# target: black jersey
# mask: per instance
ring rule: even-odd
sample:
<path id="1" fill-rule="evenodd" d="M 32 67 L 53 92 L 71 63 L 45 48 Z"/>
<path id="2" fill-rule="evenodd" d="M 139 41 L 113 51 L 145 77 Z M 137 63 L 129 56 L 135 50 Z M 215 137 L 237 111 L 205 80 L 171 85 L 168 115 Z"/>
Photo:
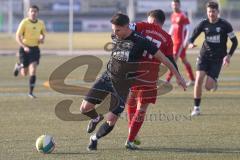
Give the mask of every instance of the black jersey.
<path id="1" fill-rule="evenodd" d="M 191 37 L 189 40 L 190 43 L 193 43 L 196 38 L 198 37 L 201 32 L 204 32 L 205 36 L 205 40 L 204 41 L 200 52 L 200 56 L 202 57 L 206 57 L 212 59 L 222 59 L 227 53 L 227 43 L 228 37 L 231 39 L 235 37 L 235 35 L 233 31 L 233 29 L 230 23 L 223 19 L 219 18 L 217 22 L 215 23 L 211 23 L 206 19 L 200 22 L 200 24 L 195 28 Z"/>
<path id="2" fill-rule="evenodd" d="M 130 74 L 128 73 L 135 73 L 133 72 L 138 70 L 137 69 L 138 63 L 144 52 L 145 51 L 153 55 L 158 51 L 158 49 L 155 44 L 150 41 L 136 32 L 134 31 L 133 31 L 130 36 L 129 36 L 124 40 L 117 40 L 113 35 L 112 37 L 114 45 L 110 60 L 109 61 L 107 67 L 108 72 L 115 78 L 127 79 Z"/>

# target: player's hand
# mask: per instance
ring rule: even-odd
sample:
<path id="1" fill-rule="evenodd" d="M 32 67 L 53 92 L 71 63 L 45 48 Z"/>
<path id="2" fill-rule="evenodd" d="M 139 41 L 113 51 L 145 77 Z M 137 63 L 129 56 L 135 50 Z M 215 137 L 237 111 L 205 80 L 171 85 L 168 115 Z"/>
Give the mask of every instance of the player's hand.
<path id="1" fill-rule="evenodd" d="M 29 47 L 26 47 L 25 45 L 24 49 L 25 53 L 29 53 L 30 51 Z"/>
<path id="2" fill-rule="evenodd" d="M 39 38 L 39 41 L 38 39 L 39 44 L 43 44 L 44 42 L 44 38 Z"/>
<path id="3" fill-rule="evenodd" d="M 183 88 L 185 92 L 187 88 L 186 82 L 182 76 L 180 76 L 176 78 L 177 84 Z"/>
<path id="4" fill-rule="evenodd" d="M 225 66 L 229 66 L 230 62 L 230 60 L 231 56 L 229 55 L 228 55 L 224 57 L 223 62 L 224 67 Z"/>
<path id="5" fill-rule="evenodd" d="M 188 48 L 190 48 L 191 49 L 196 47 L 198 45 L 192 44 L 194 43 L 190 43 L 188 44 Z"/>

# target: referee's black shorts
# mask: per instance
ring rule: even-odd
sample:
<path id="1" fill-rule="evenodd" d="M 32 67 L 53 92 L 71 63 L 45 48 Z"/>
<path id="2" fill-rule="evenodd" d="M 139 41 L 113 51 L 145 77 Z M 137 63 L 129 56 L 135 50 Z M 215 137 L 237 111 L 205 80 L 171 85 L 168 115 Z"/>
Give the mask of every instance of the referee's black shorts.
<path id="1" fill-rule="evenodd" d="M 37 64 L 39 64 L 40 56 L 40 50 L 38 46 L 33 46 L 35 47 L 29 47 L 30 51 L 27 53 L 25 52 L 23 47 L 20 47 L 19 50 L 19 58 L 20 62 L 23 66 L 25 68 L 29 66 L 29 64 L 34 63 L 32 62 L 37 62 Z"/>
<path id="2" fill-rule="evenodd" d="M 222 67 L 223 60 L 221 59 L 212 59 L 204 57 L 198 57 L 197 62 L 197 70 L 200 71 L 205 71 L 207 75 L 211 77 L 212 78 L 217 81 L 219 75 Z"/>
<path id="3" fill-rule="evenodd" d="M 99 104 L 109 95 L 107 94 L 111 94 L 111 98 L 109 103 L 106 103 L 110 105 L 111 106 L 103 106 L 105 107 L 109 107 L 109 111 L 110 111 L 116 115 L 118 116 L 124 111 L 125 103 L 126 102 L 129 91 L 129 88 L 125 87 L 123 87 L 110 78 L 108 74 L 106 72 L 104 73 L 103 73 L 101 77 L 97 80 L 89 91 L 86 95 L 84 99 L 89 102 L 93 104 Z"/>

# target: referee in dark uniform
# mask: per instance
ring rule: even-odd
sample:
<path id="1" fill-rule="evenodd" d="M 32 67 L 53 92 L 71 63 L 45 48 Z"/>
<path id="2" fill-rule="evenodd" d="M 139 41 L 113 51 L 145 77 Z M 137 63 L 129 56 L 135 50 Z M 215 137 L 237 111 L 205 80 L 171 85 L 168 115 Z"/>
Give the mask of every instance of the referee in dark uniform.
<path id="1" fill-rule="evenodd" d="M 106 97 L 111 92 L 111 99 L 109 111 L 107 115 L 106 122 L 103 123 L 95 134 L 90 137 L 90 143 L 87 150 L 97 150 L 97 140 L 105 136 L 111 132 L 117 120 L 119 115 L 123 112 L 128 93 L 134 78 L 137 74 L 136 72 L 137 66 L 136 64 L 141 57 L 145 50 L 151 54 L 167 66 L 173 72 L 177 79 L 177 83 L 185 89 L 186 85 L 184 80 L 178 72 L 173 65 L 158 49 L 155 44 L 151 42 L 144 37 L 133 31 L 129 27 L 129 19 L 127 15 L 118 13 L 113 16 L 111 20 L 113 33 L 112 37 L 114 45 L 110 59 L 107 66 L 107 69 L 97 81 L 86 95 L 81 105 L 80 110 L 83 114 L 91 118 L 87 129 L 88 133 L 93 132 L 97 124 L 103 119 L 103 115 L 98 115 L 94 107 L 97 104 L 101 103 Z"/>
<path id="2" fill-rule="evenodd" d="M 16 40 L 19 45 L 20 45 L 19 54 L 19 58 L 20 64 L 18 63 L 15 65 L 14 70 L 14 76 L 17 76 L 20 70 L 22 76 L 26 76 L 28 74 L 30 75 L 29 82 L 29 92 L 28 96 L 35 99 L 35 95 L 33 94 L 33 90 L 35 86 L 36 78 L 36 72 L 37 66 L 39 63 L 40 57 L 40 53 L 39 44 L 44 43 L 45 36 L 46 32 L 45 25 L 43 21 L 37 18 L 39 11 L 39 10 L 38 6 L 34 5 L 28 9 L 28 17 L 23 19 L 19 25 L 16 34 Z"/>
<path id="3" fill-rule="evenodd" d="M 202 86 L 205 76 L 207 76 L 205 86 L 206 90 L 210 90 L 215 91 L 217 88 L 217 79 L 221 70 L 222 65 L 228 65 L 232 56 L 234 52 L 237 47 L 238 43 L 237 39 L 233 31 L 231 24 L 225 20 L 219 17 L 219 9 L 217 3 L 212 1 L 207 3 L 206 7 L 207 9 L 207 14 L 208 18 L 202 21 L 196 26 L 190 39 L 189 40 L 189 48 L 194 48 L 195 46 L 193 43 L 196 38 L 197 38 L 202 31 L 205 35 L 205 40 L 200 51 L 200 54 L 197 60 L 197 64 L 196 79 L 194 89 L 194 108 L 191 114 L 193 116 L 200 115 L 200 105 L 202 93 Z M 229 52 L 227 54 L 227 42 L 228 38 L 232 41 L 232 45 Z"/>

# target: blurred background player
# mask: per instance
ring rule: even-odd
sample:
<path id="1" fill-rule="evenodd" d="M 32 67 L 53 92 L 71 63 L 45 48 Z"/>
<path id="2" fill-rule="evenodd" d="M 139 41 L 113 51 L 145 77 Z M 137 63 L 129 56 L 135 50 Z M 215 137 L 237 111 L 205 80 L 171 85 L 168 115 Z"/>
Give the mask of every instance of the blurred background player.
<path id="1" fill-rule="evenodd" d="M 190 24 L 189 20 L 185 13 L 182 10 L 181 12 L 180 0 L 173 0 L 171 4 L 171 6 L 173 10 L 173 12 L 171 16 L 171 25 L 170 29 L 169 34 L 172 35 L 173 43 L 173 51 L 175 62 L 180 57 L 181 60 L 184 65 L 186 71 L 188 76 L 189 80 L 187 83 L 188 86 L 193 86 L 194 84 L 195 78 L 192 69 L 191 65 L 187 59 L 186 55 L 186 51 L 190 28 L 189 24 Z M 169 83 L 172 77 L 172 73 L 170 71 L 166 79 Z"/>
<path id="2" fill-rule="evenodd" d="M 155 58 L 149 53 L 146 52 L 141 59 L 141 62 L 138 69 L 140 71 L 146 70 L 151 72 L 151 74 L 147 74 L 146 77 L 140 77 L 151 82 L 151 85 L 142 85 L 136 84 L 131 87 L 131 91 L 129 95 L 128 100 L 126 104 L 127 108 L 128 120 L 128 124 L 129 132 L 126 144 L 125 143 L 126 148 L 131 149 L 139 149 L 136 145 L 140 144 L 140 140 L 136 137 L 144 121 L 145 114 L 150 103 L 155 104 L 157 96 L 157 86 L 160 61 Z M 164 24 L 165 20 L 165 15 L 162 10 L 158 9 L 159 10 L 153 10 L 148 13 L 148 23 L 145 22 L 141 22 L 130 24 L 130 28 L 140 33 L 147 38 L 156 44 L 156 45 L 160 50 L 174 65 L 177 70 L 177 66 L 173 58 L 173 43 L 170 35 L 162 29 L 162 25 Z M 143 62 L 149 62 L 148 63 Z"/>
<path id="3" fill-rule="evenodd" d="M 28 10 L 28 17 L 23 19 L 19 25 L 16 34 L 16 40 L 19 45 L 20 45 L 19 54 L 19 59 L 20 63 L 17 63 L 14 68 L 14 76 L 18 76 L 19 71 L 20 71 L 22 76 L 26 76 L 28 73 L 30 77 L 29 80 L 29 97 L 34 98 L 36 98 L 34 94 L 33 95 L 33 90 L 35 86 L 36 80 L 36 73 L 37 65 L 39 64 L 40 56 L 40 50 L 38 46 L 43 43 L 44 43 L 45 35 L 46 31 L 44 22 L 38 18 L 39 9 L 37 5 L 32 5 Z"/>
<path id="4" fill-rule="evenodd" d="M 205 86 L 206 90 L 213 90 L 213 91 L 217 89 L 217 79 L 221 70 L 222 65 L 228 65 L 233 54 L 238 45 L 238 41 L 235 35 L 231 24 L 225 20 L 219 17 L 219 12 L 218 3 L 214 2 L 208 2 L 206 6 L 207 12 L 207 18 L 202 21 L 196 26 L 190 39 L 189 40 L 189 48 L 194 48 L 196 45 L 193 44 L 195 39 L 199 36 L 202 31 L 205 35 L 205 39 L 201 48 L 199 58 L 198 56 L 197 63 L 196 80 L 194 88 L 194 108 L 191 114 L 193 116 L 200 115 L 200 105 L 202 93 L 202 86 L 205 76 L 207 76 Z M 229 52 L 227 54 L 227 39 L 230 38 L 232 45 Z"/>

